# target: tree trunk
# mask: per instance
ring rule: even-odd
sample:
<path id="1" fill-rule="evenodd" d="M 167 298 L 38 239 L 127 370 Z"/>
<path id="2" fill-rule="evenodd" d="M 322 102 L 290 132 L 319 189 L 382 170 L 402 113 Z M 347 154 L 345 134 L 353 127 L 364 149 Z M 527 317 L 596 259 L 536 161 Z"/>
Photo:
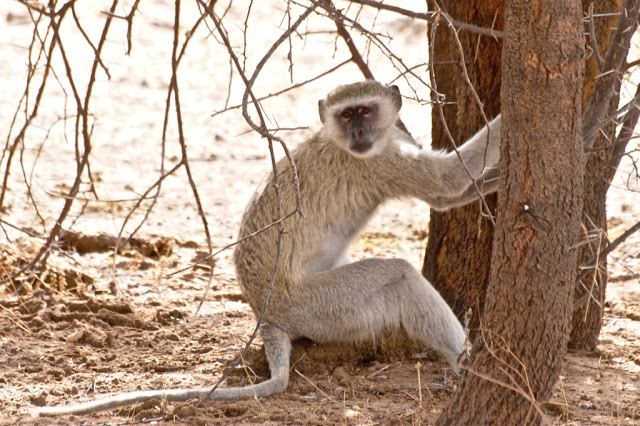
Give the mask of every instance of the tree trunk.
<path id="1" fill-rule="evenodd" d="M 576 244 L 582 213 L 584 154 L 582 140 L 582 96 L 584 57 L 582 11 L 578 0 L 506 0 L 505 5 L 505 32 L 502 93 L 503 107 L 501 178 L 490 278 L 484 310 L 481 319 L 481 338 L 476 339 L 462 385 L 439 419 L 440 424 L 522 424 L 539 423 L 541 417 L 537 409 L 550 395 L 559 374 L 569 335 L 577 260 Z"/>
<path id="2" fill-rule="evenodd" d="M 606 241 L 607 224 L 606 205 L 606 197 L 612 177 L 610 167 L 603 167 L 611 158 L 613 153 L 611 149 L 601 149 L 611 144 L 615 133 L 615 125 L 611 123 L 603 128 L 601 133 L 594 143 L 594 147 L 599 149 L 588 154 L 584 180 L 584 207 L 580 237 L 587 243 L 578 247 L 578 266 L 587 265 L 603 247 Z M 592 350 L 596 347 L 602 324 L 603 307 L 607 280 L 607 257 L 602 257 L 595 268 L 575 285 L 574 301 L 580 305 L 573 314 L 569 347 Z M 597 41 L 599 53 L 602 55 L 616 26 L 617 17 L 615 15 L 621 11 L 622 0 L 583 0 L 583 12 L 588 17 L 591 5 L 593 5 L 593 14 L 612 14 L 612 16 L 593 19 L 594 34 Z M 586 64 L 583 97 L 583 109 L 585 108 L 590 97 L 596 77 L 600 74 L 595 55 L 591 55 Z M 611 100 L 608 115 L 616 110 L 619 104 L 620 80 L 616 80 L 615 93 Z M 593 45 L 590 40 L 586 40 L 589 46 Z"/>
<path id="3" fill-rule="evenodd" d="M 429 237 L 422 273 L 440 292 L 461 320 L 469 308 L 474 308 L 470 325 L 473 337 L 484 302 L 488 279 L 493 230 L 486 220 L 478 221 L 479 213 L 477 204 L 447 212 L 430 212 Z M 463 141 L 485 124 L 469 88 L 466 84 L 459 63 L 459 53 L 450 29 L 440 25 L 434 41 L 434 67 L 438 92 L 445 95 L 444 115 L 450 130 L 456 140 Z M 583 223 L 578 235 L 588 243 L 578 247 L 578 266 L 585 265 L 593 259 L 604 240 L 607 229 L 606 196 L 611 178 L 609 169 L 602 166 L 611 159 L 611 150 L 599 150 L 589 154 L 586 163 Z M 502 42 L 461 30 L 460 35 L 470 80 L 484 105 L 487 116 L 491 118 L 500 112 L 500 100 L 498 94 L 501 79 L 500 60 Z M 594 349 L 600 332 L 607 279 L 607 258 L 602 257 L 596 268 L 576 284 L 574 300 L 579 306 L 573 314 L 570 343 L 572 348 Z M 503 26 L 503 0 L 461 2 L 454 0 L 442 0 L 439 5 L 455 19 L 476 25 L 501 30 Z M 593 14 L 610 15 L 593 19 L 594 32 L 600 55 L 605 51 L 622 5 L 622 0 L 583 0 L 583 13 L 588 17 L 593 3 Z M 583 109 L 590 97 L 596 76 L 600 74 L 595 55 L 591 54 L 586 62 L 583 97 Z M 451 149 L 440 118 L 439 111 L 434 108 L 432 115 L 432 147 L 439 149 Z M 596 141 L 593 147 L 600 148 L 609 145 L 615 132 L 615 125 L 607 125 Z M 611 103 L 610 113 L 617 108 L 619 100 L 619 83 Z M 496 197 L 491 195 L 487 200 L 490 207 L 494 209 Z M 588 46 L 592 48 L 590 39 L 584 39 Z"/>
<path id="4" fill-rule="evenodd" d="M 423 269 L 423 273 L 450 305 L 460 320 L 470 307 L 474 310 L 470 327 L 476 328 L 486 289 L 489 273 L 493 227 L 486 219 L 480 219 L 479 204 L 475 203 L 466 207 L 446 212 L 430 211 L 429 236 Z M 465 83 L 459 50 L 454 40 L 452 29 L 443 24 L 436 29 L 432 59 L 438 93 L 445 95 L 443 111 L 448 127 L 457 143 L 464 141 L 486 124 L 469 86 Z M 502 46 L 502 41 L 461 30 L 459 35 L 470 80 L 484 106 L 485 115 L 490 119 L 500 113 L 500 98 L 499 94 L 501 79 L 500 61 Z M 454 19 L 480 26 L 503 30 L 503 0 L 442 0 L 437 3 Z M 437 149 L 451 150 L 451 144 L 445 132 L 438 110 L 435 106 L 432 115 L 432 146 Z M 496 196 L 487 196 L 487 203 L 493 211 L 495 206 Z M 434 11 L 434 4 L 429 8 Z"/>

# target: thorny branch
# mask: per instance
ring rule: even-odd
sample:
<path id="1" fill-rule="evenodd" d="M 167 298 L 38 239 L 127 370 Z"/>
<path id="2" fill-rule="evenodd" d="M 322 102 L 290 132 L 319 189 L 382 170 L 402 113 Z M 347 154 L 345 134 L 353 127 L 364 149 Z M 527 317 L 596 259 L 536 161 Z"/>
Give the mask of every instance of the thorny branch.
<path id="1" fill-rule="evenodd" d="M 640 97 L 640 85 L 636 85 L 636 92 L 634 98 L 613 114 L 607 116 L 610 101 L 616 93 L 616 84 L 620 83 L 629 67 L 626 61 L 628 56 L 632 37 L 638 26 L 638 19 L 640 15 L 640 0 L 626 0 L 619 15 L 616 28 L 602 58 L 597 49 L 597 43 L 591 30 L 591 41 L 601 73 L 597 78 L 583 115 L 583 127 L 584 147 L 587 152 L 606 149 L 608 153 L 607 159 L 598 168 L 607 167 L 603 176 L 608 183 L 612 181 L 628 144 L 632 138 L 640 115 L 640 109 L 637 102 Z M 598 269 L 612 251 L 627 238 L 637 230 L 638 223 L 629 229 L 613 242 L 607 245 L 596 253 L 592 260 L 582 266 L 575 281 L 579 283 L 591 272 Z M 601 148 L 594 148 L 594 144 L 601 128 L 612 121 L 618 123 L 617 118 L 624 114 L 617 137 L 612 143 Z M 598 282 L 594 280 L 592 289 L 583 286 L 585 293 L 574 302 L 573 309 L 577 310 L 593 298 L 593 294 L 600 291 Z M 591 7 L 589 24 L 592 29 L 593 10 Z M 599 300 L 593 300 L 599 305 Z"/>
<path id="2" fill-rule="evenodd" d="M 7 152 L 8 152 L 4 175 L 2 185 L 0 192 L 0 211 L 4 211 L 4 202 L 6 194 L 13 157 L 18 146 L 24 142 L 26 133 L 31 123 L 37 115 L 52 66 L 50 61 L 46 60 L 44 67 L 42 81 L 34 102 L 32 111 L 28 113 L 28 105 L 25 105 L 25 114 L 29 114 L 25 119 L 25 123 L 12 143 L 10 143 L 11 134 L 23 102 L 28 102 L 28 97 L 31 85 L 35 75 L 35 70 L 41 58 L 41 54 L 45 49 L 44 43 L 41 43 L 40 52 L 35 63 L 30 63 L 24 93 L 17 107 L 11 123 L 7 137 L 6 147 L 3 151 L 2 158 L 3 161 Z M 40 14 L 34 22 L 35 27 L 32 40 L 29 49 L 29 61 L 31 62 L 31 55 L 38 36 L 38 32 L 37 28 L 41 18 L 45 14 Z M 46 58 L 51 58 L 55 49 L 58 40 L 54 37 L 50 42 Z"/>
<path id="3" fill-rule="evenodd" d="M 127 50 L 126 54 L 129 55 L 131 54 L 132 46 L 132 39 L 133 19 L 137 11 L 139 6 L 140 0 L 135 0 L 135 1 L 129 12 L 126 16 L 121 16 L 117 15 L 107 12 L 104 14 L 109 14 L 113 17 L 125 20 L 127 23 L 127 32 L 126 36 L 127 42 Z"/>
<path id="4" fill-rule="evenodd" d="M 318 5 L 326 12 L 326 16 L 333 21 L 340 20 L 344 26 L 347 24 L 355 29 L 371 43 L 375 45 L 384 55 L 388 57 L 392 65 L 398 70 L 400 75 L 406 79 L 406 75 L 410 75 L 425 87 L 430 88 L 430 86 L 420 75 L 416 74 L 414 67 L 410 67 L 406 65 L 405 60 L 397 55 L 388 45 L 388 43 L 382 41 L 380 35 L 364 27 L 355 19 L 349 17 L 339 10 L 333 7 L 331 3 L 322 2 Z"/>
<path id="5" fill-rule="evenodd" d="M 616 249 L 632 235 L 640 230 L 640 221 L 638 221 L 613 241 L 609 243 L 606 247 L 597 253 L 592 260 L 587 265 L 582 267 L 575 281 L 581 281 L 593 268 L 597 267 L 599 260 L 605 258 Z M 582 297 L 574 302 L 573 309 L 577 309 L 585 304 L 591 296 L 591 294 L 597 290 L 596 288 L 582 296 Z"/>
<path id="6" fill-rule="evenodd" d="M 287 92 L 297 89 L 307 84 L 322 78 L 330 74 L 352 61 L 352 59 L 347 59 L 328 70 L 317 75 L 300 83 L 294 84 L 286 88 L 271 94 L 261 97 L 257 98 L 258 101 L 261 101 L 276 97 Z M 218 115 L 235 109 L 242 108 L 243 104 L 239 104 L 227 107 L 219 111 L 214 112 L 211 116 L 214 117 Z M 249 101 L 249 104 L 253 104 L 253 101 Z"/>
<path id="7" fill-rule="evenodd" d="M 366 79 L 374 79 L 374 76 L 369 67 L 365 62 L 355 44 L 353 39 L 347 30 L 343 22 L 343 17 L 340 15 L 336 15 L 334 22 L 339 36 L 343 39 L 349 50 L 352 56 L 352 60 L 356 63 L 360 71 Z M 330 0 L 326 0 L 322 2 L 332 9 L 336 8 Z"/>
<path id="8" fill-rule="evenodd" d="M 0 165 L 7 158 L 6 166 L 0 196 L 0 212 L 4 212 L 4 199 L 8 185 L 9 175 L 11 168 L 13 156 L 18 146 L 22 146 L 21 153 L 24 149 L 24 141 L 26 132 L 29 125 L 37 115 L 41 100 L 43 96 L 46 84 L 47 78 L 51 70 L 50 61 L 46 60 L 43 73 L 43 79 L 37 94 L 33 109 L 30 113 L 28 112 L 29 106 L 30 89 L 35 73 L 36 68 L 38 67 L 43 55 L 47 58 L 51 57 L 56 41 L 53 37 L 48 50 L 43 42 L 37 29 L 40 22 L 44 15 L 40 13 L 34 18 L 32 9 L 28 9 L 29 15 L 35 27 L 28 50 L 28 67 L 27 78 L 24 91 L 19 101 L 9 127 L 5 148 L 0 159 Z M 40 220 L 46 232 L 46 227 L 45 222 L 40 213 L 31 190 L 31 180 L 27 178 L 24 168 L 21 162 L 24 178 L 27 183 L 27 195 L 33 206 L 37 216 Z M 10 141 L 13 130 L 21 110 L 24 102 L 24 125 L 12 143 Z M 35 46 L 38 41 L 40 45 L 35 62 L 32 59 L 32 54 Z"/>
<path id="9" fill-rule="evenodd" d="M 604 62 L 601 73 L 597 78 L 589 100 L 584 112 L 583 121 L 583 130 L 585 149 L 591 149 L 597 135 L 597 130 L 607 123 L 603 120 L 606 116 L 609 103 L 615 92 L 615 82 L 621 79 L 625 71 L 625 63 L 629 50 L 632 37 L 638 25 L 638 19 L 640 12 L 640 0 L 626 0 L 623 6 L 616 29 L 612 36 L 611 40 L 604 53 Z"/>
<path id="10" fill-rule="evenodd" d="M 175 0 L 175 11 L 174 34 L 174 39 L 172 57 L 172 77 L 171 79 L 174 97 L 174 102 L 176 113 L 177 124 L 179 135 L 179 141 L 181 149 L 182 160 L 192 191 L 205 231 L 208 249 L 209 254 L 212 252 L 212 243 L 207 220 L 189 164 L 188 159 L 187 148 L 185 140 L 183 125 L 177 75 L 178 61 L 178 46 L 180 22 L 180 0 Z M 209 275 L 209 281 L 207 287 L 208 291 L 213 275 L 213 270 Z M 201 306 L 205 298 L 203 297 L 199 307 Z"/>
<path id="11" fill-rule="evenodd" d="M 116 259 L 119 249 L 124 246 L 132 239 L 148 218 L 156 203 L 162 187 L 162 182 L 184 165 L 188 175 L 191 188 L 194 194 L 205 231 L 209 253 L 211 255 L 212 245 L 208 224 L 199 198 L 197 194 L 197 189 L 193 181 L 187 159 L 186 144 L 184 138 L 184 132 L 182 128 L 182 119 L 180 109 L 176 107 L 176 114 L 181 116 L 178 119 L 180 136 L 179 141 L 181 148 L 182 159 L 168 173 L 164 173 L 165 165 L 167 134 L 172 96 L 178 97 L 174 92 L 177 88 L 177 69 L 186 51 L 188 45 L 200 24 L 204 22 L 204 16 L 200 16 L 187 34 L 180 51 L 176 58 L 177 46 L 179 38 L 177 31 L 174 31 L 174 41 L 172 53 L 172 74 L 165 103 L 160 160 L 160 178 L 148 188 L 125 217 L 117 237 L 114 249 L 113 270 L 114 280 L 116 273 Z M 121 242 L 122 236 L 129 221 L 136 210 L 141 206 L 142 202 L 148 198 L 152 199 L 151 205 L 146 210 L 143 218 L 125 240 Z M 210 272 L 208 280 L 206 293 L 209 289 L 213 278 L 213 271 Z M 148 194 L 155 188 L 155 195 L 149 197 Z M 174 13 L 178 14 L 176 19 L 179 23 L 179 9 Z M 211 0 L 209 4 L 214 5 L 217 0 Z M 132 17 L 135 11 L 133 9 L 128 16 Z M 132 24 L 130 23 L 128 29 L 128 36 Z M 196 312 L 201 308 L 203 298 Z"/>

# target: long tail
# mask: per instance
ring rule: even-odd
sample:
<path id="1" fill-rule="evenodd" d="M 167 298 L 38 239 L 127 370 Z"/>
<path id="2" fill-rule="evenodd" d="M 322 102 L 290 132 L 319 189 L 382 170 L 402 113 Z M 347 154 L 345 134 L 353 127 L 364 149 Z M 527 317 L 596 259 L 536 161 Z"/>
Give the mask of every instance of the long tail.
<path id="1" fill-rule="evenodd" d="M 77 414 L 85 414 L 120 408 L 154 399 L 165 399 L 169 401 L 185 401 L 196 398 L 204 399 L 209 395 L 208 400 L 225 401 L 234 401 L 255 398 L 259 398 L 283 392 L 286 387 L 286 382 L 279 377 L 275 377 L 260 383 L 249 386 L 229 388 L 218 388 L 209 396 L 211 388 L 194 388 L 136 391 L 119 394 L 114 396 L 87 402 L 64 406 L 42 407 L 35 410 L 34 414 L 40 416 L 51 416 Z"/>
<path id="2" fill-rule="evenodd" d="M 210 394 L 211 388 L 193 388 L 137 391 L 118 394 L 111 397 L 65 406 L 42 407 L 35 410 L 33 415 L 40 416 L 50 416 L 76 414 L 86 414 L 100 411 L 111 410 L 147 401 L 153 399 L 165 399 L 169 401 L 184 401 L 196 398 L 220 401 L 235 401 L 263 397 L 284 392 L 288 383 L 291 345 L 290 339 L 287 333 L 277 327 L 265 324 L 261 330 L 270 371 L 271 378 L 261 383 L 241 387 L 219 388 Z"/>

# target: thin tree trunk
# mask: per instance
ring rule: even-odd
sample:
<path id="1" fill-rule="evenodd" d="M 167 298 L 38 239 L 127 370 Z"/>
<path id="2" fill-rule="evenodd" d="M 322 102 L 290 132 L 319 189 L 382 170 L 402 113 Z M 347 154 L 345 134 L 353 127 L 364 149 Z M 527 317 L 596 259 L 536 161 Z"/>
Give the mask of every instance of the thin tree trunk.
<path id="1" fill-rule="evenodd" d="M 508 0 L 505 4 L 505 37 L 503 57 L 503 112 L 501 176 L 503 180 L 500 189 L 489 286 L 481 322 L 481 338 L 476 339 L 462 385 L 438 421 L 442 424 L 526 424 L 540 422 L 540 415 L 536 407 L 550 396 L 559 374 L 569 335 L 577 260 L 576 243 L 581 220 L 584 161 L 582 138 L 582 94 L 584 59 L 582 11 L 578 0 Z"/>
<path id="2" fill-rule="evenodd" d="M 469 308 L 473 308 L 471 327 L 476 328 L 484 299 L 489 273 L 493 227 L 486 219 L 480 220 L 479 204 L 475 203 L 466 207 L 446 212 L 430 211 L 429 236 L 422 273 L 439 291 L 461 320 Z M 457 143 L 465 140 L 486 124 L 470 87 L 465 83 L 459 50 L 453 38 L 452 28 L 442 24 L 437 29 L 433 43 L 432 59 L 438 93 L 444 95 L 443 111 L 448 127 Z M 464 60 L 471 83 L 483 105 L 485 113 L 489 119 L 499 114 L 501 73 L 500 62 L 502 41 L 461 30 L 459 35 L 464 55 Z M 456 20 L 499 30 L 503 28 L 503 0 L 442 0 L 437 3 Z M 432 146 L 437 149 L 452 150 L 451 143 L 446 135 L 439 110 L 434 107 L 432 117 Z M 487 203 L 493 211 L 495 206 L 496 196 L 487 196 Z M 435 10 L 436 5 L 430 4 L 430 9 Z"/>
<path id="3" fill-rule="evenodd" d="M 606 243 L 607 222 L 606 205 L 606 197 L 612 177 L 610 167 L 602 167 L 612 158 L 613 150 L 602 148 L 610 145 L 615 135 L 615 124 L 611 123 L 603 128 L 593 147 L 599 150 L 589 153 L 587 157 L 584 181 L 584 206 L 580 238 L 587 242 L 578 248 L 578 267 L 588 264 Z M 607 278 L 607 256 L 600 258 L 596 267 L 576 284 L 574 299 L 579 305 L 573 315 L 569 346 L 573 348 L 592 350 L 596 347 L 601 328 Z M 598 46 L 598 54 L 602 55 L 609 43 L 612 32 L 616 26 L 617 18 L 616 14 L 620 12 L 623 0 L 583 0 L 583 9 L 585 16 L 590 16 L 591 12 L 595 15 L 610 15 L 610 16 L 590 19 L 587 28 L 593 27 L 593 33 Z M 586 62 L 583 98 L 583 108 L 585 108 L 590 97 L 596 77 L 601 74 L 594 52 Z M 616 84 L 607 116 L 618 108 L 619 100 L 620 79 Z M 594 49 L 590 35 L 586 41 L 590 49 Z"/>

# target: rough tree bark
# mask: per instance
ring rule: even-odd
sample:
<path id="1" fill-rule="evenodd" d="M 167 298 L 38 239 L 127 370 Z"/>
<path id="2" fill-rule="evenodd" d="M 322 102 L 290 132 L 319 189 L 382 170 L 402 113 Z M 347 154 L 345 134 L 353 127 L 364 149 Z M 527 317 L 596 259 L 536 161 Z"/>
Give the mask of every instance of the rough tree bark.
<path id="1" fill-rule="evenodd" d="M 599 136 L 594 143 L 596 150 L 588 153 L 587 157 L 584 181 L 584 207 L 580 237 L 588 242 L 578 248 L 578 265 L 585 265 L 592 260 L 597 252 L 602 249 L 606 240 L 605 235 L 607 231 L 606 196 L 613 176 L 611 167 L 603 167 L 612 157 L 613 149 L 602 149 L 610 145 L 615 133 L 615 124 L 611 123 L 603 128 Z M 607 257 L 602 257 L 595 268 L 576 284 L 574 301 L 582 301 L 589 291 L 590 296 L 574 311 L 569 345 L 573 348 L 591 350 L 595 349 L 601 329 L 607 279 Z M 594 15 L 610 15 L 592 19 L 595 38 L 598 45 L 599 54 L 602 55 L 609 43 L 612 32 L 616 27 L 617 18 L 616 14 L 620 12 L 623 0 L 583 0 L 583 9 L 585 16 L 589 16 L 591 6 Z M 595 79 L 601 72 L 597 64 L 596 55 L 592 53 L 586 63 L 583 96 L 583 110 L 591 96 Z M 621 80 L 616 80 L 615 92 L 610 102 L 608 115 L 617 109 L 620 97 L 619 92 Z M 587 38 L 586 43 L 593 50 L 592 43 Z"/>
<path id="2" fill-rule="evenodd" d="M 479 336 L 474 343 L 468 368 L 461 387 L 438 421 L 442 424 L 531 424 L 541 421 L 536 407 L 550 396 L 559 374 L 569 335 L 577 260 L 576 243 L 581 220 L 584 159 L 582 136 L 582 97 L 584 54 L 581 4 L 578 0 L 506 0 L 505 5 L 505 36 L 503 56 L 503 82 L 501 96 L 503 100 L 502 155 L 500 170 L 503 180 L 500 187 L 490 278 Z"/>
<path id="3" fill-rule="evenodd" d="M 461 320 L 470 306 L 475 310 L 470 325 L 473 337 L 484 302 L 488 279 L 493 230 L 486 220 L 478 221 L 478 204 L 444 213 L 432 211 L 429 227 L 429 238 L 422 272 L 441 293 Z M 434 67 L 438 92 L 445 95 L 444 115 L 455 140 L 464 140 L 485 124 L 463 76 L 459 61 L 459 52 L 450 29 L 441 25 L 436 32 L 434 43 Z M 615 132 L 615 124 L 604 127 L 594 144 L 595 150 L 588 155 L 585 172 L 585 181 L 583 223 L 578 235 L 589 242 L 578 248 L 578 266 L 589 263 L 603 243 L 607 229 L 606 216 L 606 196 L 611 179 L 611 167 L 602 167 L 611 160 L 612 150 L 601 149 L 609 144 Z M 498 94 L 501 80 L 500 61 L 502 43 L 491 38 L 463 31 L 459 34 L 470 79 L 484 105 L 487 116 L 492 117 L 500 112 L 500 98 Z M 574 300 L 584 302 L 573 313 L 570 347 L 591 350 L 595 348 L 601 328 L 607 276 L 606 257 L 600 259 L 597 267 L 576 284 Z M 438 4 L 455 19 L 475 25 L 503 30 L 504 0 L 472 1 L 441 0 Z M 622 0 L 582 0 L 583 15 L 601 15 L 591 20 L 600 55 L 608 44 L 622 6 Z M 594 53 L 586 61 L 583 97 L 583 109 L 589 98 L 596 78 L 600 73 Z M 439 111 L 433 110 L 432 144 L 435 149 L 451 149 L 439 115 Z M 617 108 L 619 100 L 619 83 L 610 105 L 610 113 Z M 487 200 L 490 207 L 494 209 L 496 197 L 491 195 Z M 586 44 L 590 50 L 593 43 L 585 38 Z M 592 295 L 585 301 L 586 288 Z M 435 10 L 435 5 L 430 4 L 430 9 Z"/>
<path id="4" fill-rule="evenodd" d="M 480 220 L 479 203 L 447 212 L 430 211 L 429 236 L 422 273 L 439 291 L 461 320 L 471 306 L 474 313 L 470 326 L 476 328 L 488 280 L 493 228 L 487 219 Z M 460 63 L 460 53 L 453 37 L 452 29 L 441 23 L 437 28 L 433 41 L 433 64 L 438 93 L 444 95 L 443 112 L 450 131 L 457 142 L 466 140 L 485 124 L 480 109 L 473 96 L 471 89 L 465 82 Z M 484 106 L 484 111 L 490 120 L 500 112 L 501 53 L 502 41 L 461 30 L 459 35 L 470 80 Z M 437 4 L 456 20 L 480 26 L 503 30 L 503 0 L 440 0 Z M 432 146 L 437 149 L 453 149 L 446 135 L 438 110 L 434 107 L 432 117 Z M 487 196 L 487 202 L 492 211 L 495 206 L 496 196 Z M 436 5 L 428 1 L 430 10 L 437 10 Z"/>

